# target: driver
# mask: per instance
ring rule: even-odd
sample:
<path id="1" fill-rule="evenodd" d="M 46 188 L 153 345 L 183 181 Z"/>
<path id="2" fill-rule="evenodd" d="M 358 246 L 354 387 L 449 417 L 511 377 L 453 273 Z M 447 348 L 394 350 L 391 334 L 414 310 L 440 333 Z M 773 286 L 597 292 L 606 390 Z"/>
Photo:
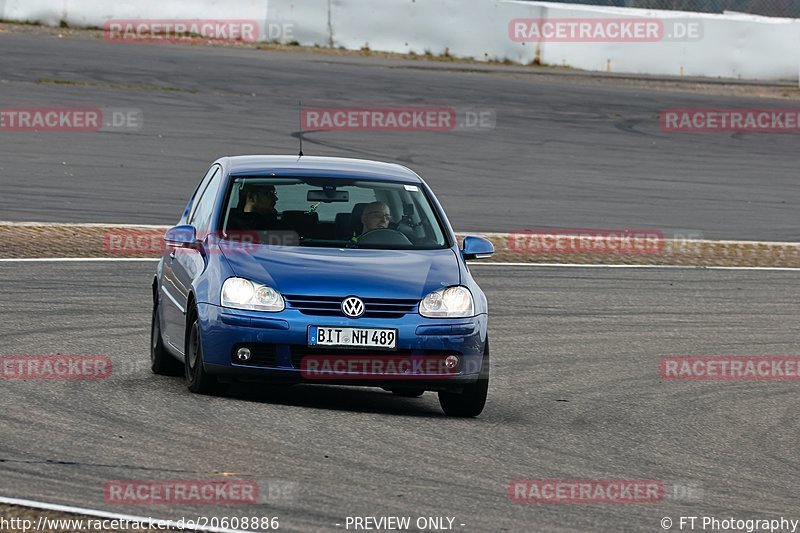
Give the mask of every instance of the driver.
<path id="1" fill-rule="evenodd" d="M 364 209 L 361 218 L 364 233 L 377 229 L 388 229 L 392 218 L 390 208 L 383 202 L 377 201 L 368 204 Z"/>

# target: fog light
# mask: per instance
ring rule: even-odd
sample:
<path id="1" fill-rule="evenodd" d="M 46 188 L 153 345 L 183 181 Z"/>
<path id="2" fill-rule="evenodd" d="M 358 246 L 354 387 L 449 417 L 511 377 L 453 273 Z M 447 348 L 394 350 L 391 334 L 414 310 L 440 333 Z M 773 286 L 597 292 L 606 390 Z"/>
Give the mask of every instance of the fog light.
<path id="1" fill-rule="evenodd" d="M 237 352 L 237 358 L 241 361 L 246 361 L 250 360 L 251 356 L 251 352 L 250 349 L 246 348 L 240 348 Z"/>
<path id="2" fill-rule="evenodd" d="M 448 355 L 444 361 L 444 365 L 448 370 L 452 370 L 457 368 L 458 364 L 458 357 L 453 355 Z"/>

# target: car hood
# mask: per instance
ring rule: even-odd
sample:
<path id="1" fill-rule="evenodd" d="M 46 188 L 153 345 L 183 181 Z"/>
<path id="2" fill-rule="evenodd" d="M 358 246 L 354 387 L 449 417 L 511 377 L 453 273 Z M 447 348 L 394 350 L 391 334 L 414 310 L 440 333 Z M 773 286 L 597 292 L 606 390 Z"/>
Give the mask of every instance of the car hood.
<path id="1" fill-rule="evenodd" d="M 450 249 L 428 250 L 380 250 L 298 247 L 254 246 L 244 251 L 235 245 L 223 241 L 220 246 L 235 275 L 268 285 L 285 294 L 297 295 L 340 296 L 355 295 L 367 298 L 397 298 L 420 299 L 433 290 L 460 283 L 459 265 L 454 252 Z"/>

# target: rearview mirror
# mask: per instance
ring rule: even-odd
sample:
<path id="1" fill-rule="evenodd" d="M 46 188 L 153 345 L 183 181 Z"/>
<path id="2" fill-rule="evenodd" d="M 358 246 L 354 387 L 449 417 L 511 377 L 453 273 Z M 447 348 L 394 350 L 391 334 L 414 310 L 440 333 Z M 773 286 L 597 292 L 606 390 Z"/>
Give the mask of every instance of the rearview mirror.
<path id="1" fill-rule="evenodd" d="M 164 237 L 164 238 L 168 246 L 180 248 L 191 248 L 195 246 L 197 242 L 195 226 L 189 225 L 179 225 L 168 229 Z"/>
<path id="2" fill-rule="evenodd" d="M 307 193 L 307 202 L 321 202 L 325 203 L 336 202 L 349 202 L 349 191 L 326 190 L 309 190 Z"/>
<path id="3" fill-rule="evenodd" d="M 488 258 L 495 252 L 492 242 L 487 239 L 481 237 L 471 236 L 464 237 L 462 252 L 463 256 L 466 260 Z"/>

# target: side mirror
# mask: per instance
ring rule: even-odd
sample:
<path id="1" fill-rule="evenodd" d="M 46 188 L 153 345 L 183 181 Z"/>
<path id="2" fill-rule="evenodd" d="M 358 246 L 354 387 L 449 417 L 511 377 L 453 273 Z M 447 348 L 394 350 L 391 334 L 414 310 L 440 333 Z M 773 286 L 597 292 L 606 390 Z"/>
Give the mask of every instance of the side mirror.
<path id="1" fill-rule="evenodd" d="M 468 236 L 464 238 L 462 251 L 462 254 L 465 260 L 488 258 L 495 252 L 494 247 L 490 240 L 480 237 Z"/>
<path id="2" fill-rule="evenodd" d="M 179 225 L 168 229 L 164 237 L 167 245 L 168 246 L 179 248 L 193 248 L 197 245 L 196 229 L 191 225 Z"/>

